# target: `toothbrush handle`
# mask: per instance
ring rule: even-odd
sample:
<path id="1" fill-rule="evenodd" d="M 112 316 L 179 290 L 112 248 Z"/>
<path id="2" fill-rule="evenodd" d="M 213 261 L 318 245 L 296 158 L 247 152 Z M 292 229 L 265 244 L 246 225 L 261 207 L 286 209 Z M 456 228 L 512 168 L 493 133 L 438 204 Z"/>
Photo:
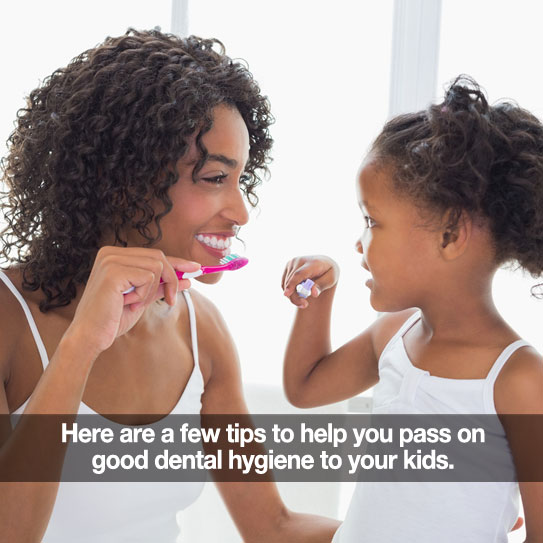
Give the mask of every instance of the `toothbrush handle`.
<path id="1" fill-rule="evenodd" d="M 194 272 L 187 272 L 175 271 L 176 275 L 178 279 L 190 279 L 198 277 L 206 273 L 210 273 L 208 268 L 202 267 L 201 269 Z M 123 295 L 129 294 L 135 290 L 135 285 L 126 290 L 122 292 Z M 159 285 L 164 282 L 161 277 Z"/>

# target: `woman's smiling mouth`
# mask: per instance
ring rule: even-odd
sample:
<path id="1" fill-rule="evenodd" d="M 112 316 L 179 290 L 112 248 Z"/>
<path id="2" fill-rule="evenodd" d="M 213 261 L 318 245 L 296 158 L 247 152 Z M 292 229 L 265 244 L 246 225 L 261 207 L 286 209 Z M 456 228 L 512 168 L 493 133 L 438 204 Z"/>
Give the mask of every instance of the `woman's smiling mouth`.
<path id="1" fill-rule="evenodd" d="M 214 256 L 217 256 L 221 258 L 229 254 L 232 241 L 232 236 L 228 236 L 219 234 L 197 234 L 195 237 L 208 252 Z"/>

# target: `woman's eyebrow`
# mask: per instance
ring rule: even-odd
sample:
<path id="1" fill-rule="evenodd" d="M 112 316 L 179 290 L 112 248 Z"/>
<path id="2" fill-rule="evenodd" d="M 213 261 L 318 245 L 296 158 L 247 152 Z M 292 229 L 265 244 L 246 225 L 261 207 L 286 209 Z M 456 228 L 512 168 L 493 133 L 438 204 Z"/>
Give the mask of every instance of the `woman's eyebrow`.
<path id="1" fill-rule="evenodd" d="M 236 160 L 231 158 L 229 158 L 221 154 L 209 154 L 207 157 L 206 162 L 213 161 L 217 161 L 222 163 L 230 167 L 231 168 L 235 168 L 238 164 Z"/>

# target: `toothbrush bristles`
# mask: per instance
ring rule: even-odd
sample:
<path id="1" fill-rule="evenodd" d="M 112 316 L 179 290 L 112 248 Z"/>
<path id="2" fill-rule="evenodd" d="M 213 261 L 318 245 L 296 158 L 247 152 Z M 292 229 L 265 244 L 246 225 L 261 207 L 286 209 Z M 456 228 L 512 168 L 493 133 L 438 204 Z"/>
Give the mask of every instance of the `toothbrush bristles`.
<path id="1" fill-rule="evenodd" d="M 231 254 L 222 258 L 220 261 L 221 264 L 225 264 L 237 258 L 239 258 L 239 255 L 235 254 Z"/>

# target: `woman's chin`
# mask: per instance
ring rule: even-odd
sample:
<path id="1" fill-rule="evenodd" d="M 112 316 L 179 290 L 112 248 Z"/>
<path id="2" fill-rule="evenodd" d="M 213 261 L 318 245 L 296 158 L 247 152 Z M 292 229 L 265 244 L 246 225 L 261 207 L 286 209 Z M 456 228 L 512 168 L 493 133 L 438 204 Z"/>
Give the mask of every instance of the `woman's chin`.
<path id="1" fill-rule="evenodd" d="M 202 283 L 209 284 L 214 284 L 218 282 L 221 278 L 223 274 L 223 272 L 219 272 L 221 273 L 213 273 L 204 275 L 200 275 L 202 276 L 196 278 L 196 280 Z"/>

